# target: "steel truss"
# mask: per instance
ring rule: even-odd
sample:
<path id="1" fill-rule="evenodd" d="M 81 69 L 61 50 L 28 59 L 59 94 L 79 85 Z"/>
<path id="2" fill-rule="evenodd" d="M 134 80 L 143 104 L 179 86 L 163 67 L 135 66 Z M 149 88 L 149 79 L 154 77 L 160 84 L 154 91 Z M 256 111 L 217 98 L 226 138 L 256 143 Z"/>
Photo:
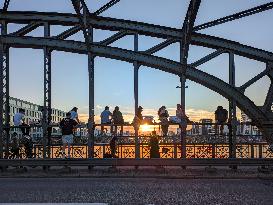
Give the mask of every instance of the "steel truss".
<path id="1" fill-rule="evenodd" d="M 248 115 L 264 133 L 269 143 L 273 143 L 273 115 L 270 109 L 273 99 L 273 53 L 241 44 L 236 42 L 212 36 L 196 33 L 196 31 L 258 13 L 273 8 L 273 2 L 253 8 L 194 27 L 195 20 L 201 0 L 191 0 L 188 9 L 183 25 L 183 29 L 176 29 L 145 23 L 97 16 L 102 12 L 119 2 L 118 0 L 112 0 L 95 12 L 91 13 L 83 0 L 71 0 L 77 14 L 39 13 L 41 12 L 12 12 L 6 11 L 8 7 L 3 8 L 0 17 L 1 25 L 0 48 L 1 82 L 6 80 L 6 84 L 1 83 L 1 92 L 3 97 L 0 101 L 0 106 L 3 105 L 5 109 L 1 109 L 0 114 L 6 113 L 9 117 L 7 106 L 4 99 L 8 99 L 8 78 L 4 77 L 8 75 L 8 47 L 15 47 L 44 49 L 44 70 L 45 74 L 44 97 L 44 125 L 50 124 L 51 108 L 51 51 L 56 50 L 79 53 L 88 55 L 89 87 L 89 114 L 90 132 L 89 147 L 93 147 L 92 133 L 92 129 L 94 122 L 94 60 L 95 56 L 99 56 L 116 59 L 133 63 L 135 71 L 134 78 L 135 107 L 137 108 L 138 104 L 138 70 L 141 65 L 156 68 L 166 72 L 178 75 L 181 79 L 181 103 L 184 108 L 185 104 L 185 80 L 189 79 L 198 83 L 212 90 L 229 99 L 230 103 L 230 118 L 231 122 L 236 121 L 236 107 L 238 107 Z M 266 63 L 266 69 L 240 87 L 235 87 L 235 72 L 234 55 L 238 55 Z M 223 53 L 229 53 L 229 84 L 224 81 L 195 68 L 222 54 Z M 271 84 L 265 101 L 263 107 L 258 107 L 248 98 L 244 94 L 245 89 L 264 76 L 268 76 L 271 80 Z M 176 42 L 180 42 L 180 62 L 176 62 L 171 60 L 154 56 L 152 54 Z M 216 51 L 206 56 L 191 64 L 186 63 L 190 44 L 200 46 L 216 49 Z M 143 52 L 138 51 L 138 35 L 144 35 L 166 39 L 163 42 Z M 133 51 L 115 48 L 108 45 L 127 35 L 134 35 L 135 46 Z M 93 42 L 93 29 L 100 29 L 118 32 L 114 35 L 100 42 Z M 56 36 L 50 36 L 50 25 L 55 25 L 71 26 L 73 27 Z M 13 33 L 7 34 L 4 28 L 8 23 L 27 24 L 26 26 Z M 44 38 L 38 37 L 25 37 L 26 34 L 39 27 L 44 25 L 45 31 Z M 85 42 L 70 41 L 65 39 L 81 30 L 84 32 Z M 230 156 L 234 156 L 234 137 L 236 133 L 234 133 L 230 137 L 231 151 Z M 10 122 L 6 116 L 0 119 L 0 131 L 3 132 L 3 122 Z M 92 157 L 93 150 L 89 149 L 89 157 Z M 233 122 L 231 129 L 236 130 L 235 126 Z M 51 134 L 46 130 L 45 135 L 49 136 Z M 182 136 L 182 145 L 184 144 Z"/>

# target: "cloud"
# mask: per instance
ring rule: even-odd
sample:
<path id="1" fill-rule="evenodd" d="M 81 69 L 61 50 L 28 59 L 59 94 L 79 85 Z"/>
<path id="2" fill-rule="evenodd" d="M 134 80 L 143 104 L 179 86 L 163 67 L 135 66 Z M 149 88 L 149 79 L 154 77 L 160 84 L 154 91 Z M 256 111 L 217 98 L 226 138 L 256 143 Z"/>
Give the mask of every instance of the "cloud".
<path id="1" fill-rule="evenodd" d="M 214 119 L 214 112 L 209 111 L 207 110 L 191 108 L 187 108 L 189 109 L 186 109 L 186 113 L 190 120 L 198 122 L 201 119 Z M 124 120 L 127 122 L 132 122 L 132 121 L 134 117 L 134 109 L 130 107 L 121 107 L 120 109 L 123 114 Z M 158 120 L 157 109 L 151 108 L 144 108 L 143 112 L 143 116 L 154 116 L 154 118 L 156 121 Z M 101 110 L 100 111 L 96 110 L 95 117 L 95 122 L 98 123 L 100 122 L 100 113 L 103 109 L 103 107 L 99 105 L 96 105 L 96 108 Z M 89 117 L 88 114 L 84 113 L 79 113 L 79 117 L 81 121 L 86 122 L 87 122 Z M 168 112 L 169 112 L 170 116 L 175 116 L 176 112 L 176 108 L 167 108 Z M 111 105 L 110 108 L 112 107 Z"/>

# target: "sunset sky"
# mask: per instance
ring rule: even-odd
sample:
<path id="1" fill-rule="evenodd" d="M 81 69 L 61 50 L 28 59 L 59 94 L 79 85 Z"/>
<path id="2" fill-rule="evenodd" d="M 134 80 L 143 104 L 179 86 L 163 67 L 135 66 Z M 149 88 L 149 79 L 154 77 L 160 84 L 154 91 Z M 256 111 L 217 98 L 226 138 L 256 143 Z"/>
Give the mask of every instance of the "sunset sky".
<path id="1" fill-rule="evenodd" d="M 87 56 L 77 54 L 54 51 L 52 55 L 52 107 L 67 111 L 75 106 L 79 107 L 79 112 L 82 120 L 86 121 L 88 117 L 88 81 Z M 133 65 L 126 62 L 96 57 L 95 62 L 95 108 L 96 120 L 105 106 L 109 104 L 111 112 L 117 104 L 127 120 L 131 120 L 133 116 L 134 105 L 133 88 Z M 139 21 L 181 29 L 189 1 L 173 0 L 123 0 L 102 14 L 102 16 Z M 43 105 L 43 50 L 17 49 L 11 48 L 10 53 L 10 95 L 14 97 Z M 155 115 L 159 107 L 165 105 L 171 115 L 175 115 L 175 106 L 180 100 L 180 90 L 175 87 L 179 84 L 179 77 L 151 68 L 141 66 L 139 76 L 139 103 L 144 109 L 144 115 Z M 262 13 L 200 31 L 202 33 L 221 37 L 273 52 L 273 43 L 272 39 L 273 33 L 272 21 L 273 17 L 273 9 Z M 213 118 L 213 113 L 219 104 L 228 109 L 228 101 L 216 93 L 187 79 L 186 102 L 186 111 L 192 120 L 198 120 L 202 118 Z M 195 25 L 197 25 L 228 15 L 269 2 L 271 0 L 203 0 L 201 4 Z M 75 13 L 70 0 L 49 0 L 45 1 L 29 0 L 11 0 L 9 10 L 20 11 L 47 11 L 69 13 Z M 236 72 L 236 86 L 240 86 L 260 72 L 265 69 L 265 64 L 237 56 L 235 60 Z M 198 68 L 228 82 L 228 54 L 223 54 Z M 264 77 L 246 90 L 246 95 L 258 105 L 263 104 L 270 81 L 268 77 Z M 201 47 L 190 46 L 189 57 L 189 63 L 193 62 L 215 50 Z M 155 55 L 179 61 L 179 49 L 178 44 L 174 44 L 155 54 Z M 144 36 L 140 36 L 139 50 L 145 50 L 163 41 L 164 40 Z M 133 36 L 128 36 L 110 45 L 113 46 L 128 49 L 133 49 Z M 109 0 L 86 0 L 90 10 L 94 12 Z M 114 32 L 95 30 L 94 40 L 99 41 L 111 36 Z M 51 35 L 57 35 L 70 27 L 51 26 Z M 41 27 L 27 35 L 36 36 L 43 36 L 43 28 Z M 68 39 L 83 41 L 83 36 L 80 32 Z M 25 25 L 15 25 L 11 24 L 8 29 L 10 33 Z"/>

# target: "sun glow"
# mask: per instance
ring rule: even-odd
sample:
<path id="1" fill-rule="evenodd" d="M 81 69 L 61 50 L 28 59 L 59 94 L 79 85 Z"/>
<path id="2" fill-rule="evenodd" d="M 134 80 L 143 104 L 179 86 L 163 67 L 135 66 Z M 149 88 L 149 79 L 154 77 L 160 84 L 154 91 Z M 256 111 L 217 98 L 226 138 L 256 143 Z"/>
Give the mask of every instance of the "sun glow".
<path id="1" fill-rule="evenodd" d="M 140 125 L 140 131 L 145 132 L 150 132 L 154 130 L 154 126 L 153 125 L 143 124 L 144 125 Z"/>

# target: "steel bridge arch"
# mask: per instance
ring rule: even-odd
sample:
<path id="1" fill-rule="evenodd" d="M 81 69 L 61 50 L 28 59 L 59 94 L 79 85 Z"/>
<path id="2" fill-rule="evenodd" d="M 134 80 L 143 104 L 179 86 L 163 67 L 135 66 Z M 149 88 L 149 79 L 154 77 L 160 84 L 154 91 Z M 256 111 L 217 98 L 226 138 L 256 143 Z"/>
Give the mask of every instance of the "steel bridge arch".
<path id="1" fill-rule="evenodd" d="M 132 63 L 136 61 L 142 65 L 150 67 L 159 69 L 172 74 L 179 75 L 185 72 L 187 78 L 200 84 L 220 94 L 228 99 L 235 98 L 237 103 L 239 107 L 255 121 L 258 125 L 262 125 L 264 121 L 268 120 L 267 116 L 249 99 L 238 90 L 222 80 L 209 74 L 195 68 L 189 65 L 185 68 L 183 64 L 167 59 L 159 57 L 148 55 L 144 53 L 127 50 L 108 46 L 104 46 L 97 44 L 91 44 L 91 50 L 93 54 L 97 56 L 115 59 L 125 61 Z M 24 37 L 0 36 L 0 42 L 8 45 L 12 47 L 21 48 L 32 48 L 41 49 L 45 47 L 60 51 L 71 52 L 82 54 L 88 54 L 87 48 L 85 43 L 77 41 L 52 39 L 36 37 Z"/>
<path id="2" fill-rule="evenodd" d="M 179 29 L 172 28 L 156 25 L 140 22 L 112 18 L 108 17 L 93 16 L 88 18 L 88 24 L 94 28 L 113 31 L 117 31 L 122 30 L 140 34 L 155 37 L 166 39 L 173 39 L 173 43 L 177 41 L 178 43 L 181 39 L 182 31 L 183 30 Z M 273 62 L 273 53 L 249 46 L 241 44 L 237 42 L 221 38 L 203 34 L 195 32 L 193 32 L 191 42 L 192 45 L 202 46 L 215 49 L 223 49 L 234 52 L 235 54 L 266 63 Z M 0 20 L 4 21 L 8 23 L 17 23 L 26 24 L 35 22 L 37 23 L 42 22 L 46 22 L 51 25 L 74 26 L 74 27 L 79 26 L 79 21 L 76 15 L 70 14 L 64 14 L 49 12 L 11 12 L 0 13 Z M 71 33 L 74 33 L 80 31 L 80 28 L 78 28 Z M 32 29 L 36 29 L 39 25 L 38 25 Z"/>
<path id="3" fill-rule="evenodd" d="M 25 31 L 0 36 L 0 44 L 5 44 L 12 47 L 33 48 L 43 49 L 48 48 L 56 50 L 86 54 L 90 51 L 95 55 L 121 60 L 133 63 L 137 62 L 142 65 L 155 68 L 174 74 L 179 75 L 183 74 L 189 79 L 207 87 L 212 90 L 229 99 L 234 99 L 237 103 L 238 107 L 244 111 L 249 117 L 253 119 L 258 127 L 265 131 L 268 142 L 272 143 L 273 136 L 269 136 L 273 133 L 272 126 L 272 120 L 270 116 L 256 105 L 248 98 L 243 94 L 242 90 L 232 86 L 217 78 L 204 72 L 194 68 L 194 66 L 184 64 L 151 55 L 149 53 L 132 51 L 107 46 L 111 40 L 116 40 L 126 35 L 135 34 L 139 34 L 166 39 L 166 43 L 162 45 L 161 49 L 175 42 L 180 42 L 183 35 L 183 30 L 133 21 L 104 17 L 100 17 L 92 15 L 87 18 L 87 24 L 89 27 L 113 31 L 125 32 L 113 39 L 109 39 L 108 43 L 105 42 L 91 43 L 90 46 L 83 42 L 62 40 L 82 29 L 79 15 L 69 14 L 64 14 L 49 12 L 0 12 L 0 21 L 7 23 L 18 23 L 29 24 Z M 200 46 L 216 49 L 235 54 L 266 63 L 268 65 L 272 65 L 273 59 L 273 53 L 241 44 L 236 42 L 217 37 L 202 34 L 194 32 L 191 35 L 190 44 Z M 23 37 L 26 30 L 29 32 L 44 24 L 49 25 L 54 25 L 73 26 L 69 32 L 65 33 L 61 36 L 50 37 L 46 38 L 30 37 Z M 272 91 L 273 72 L 267 69 L 266 75 L 270 76 Z M 268 127 L 263 125 L 269 122 L 271 131 L 268 131 Z M 272 71 L 273 66 L 269 67 Z"/>

